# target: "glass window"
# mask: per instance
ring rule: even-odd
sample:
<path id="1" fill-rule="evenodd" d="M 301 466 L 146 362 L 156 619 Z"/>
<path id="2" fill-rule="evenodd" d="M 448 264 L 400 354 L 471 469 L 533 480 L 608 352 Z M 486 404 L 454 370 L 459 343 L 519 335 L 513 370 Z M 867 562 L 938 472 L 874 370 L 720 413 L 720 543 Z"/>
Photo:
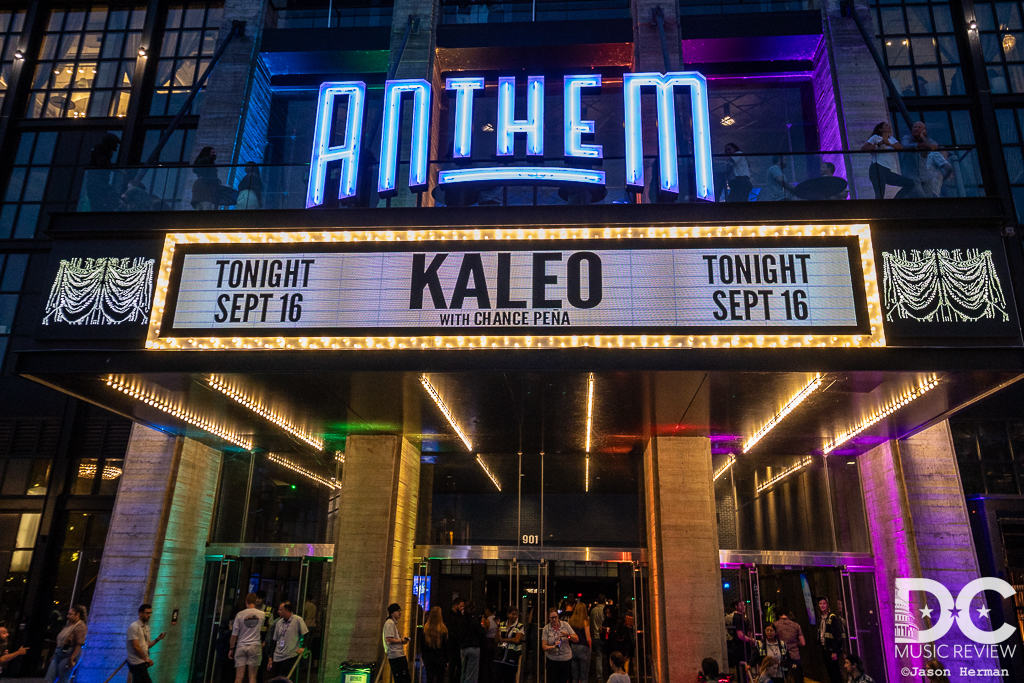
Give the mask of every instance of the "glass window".
<path id="1" fill-rule="evenodd" d="M 54 603 L 60 616 L 47 626 L 47 634 L 52 637 L 56 635 L 63 626 L 64 615 L 71 604 L 80 604 L 90 607 L 92 595 L 99 569 L 103 546 L 110 520 L 110 513 L 69 512 L 63 547 L 59 562 L 54 587 Z"/>
<path id="2" fill-rule="evenodd" d="M 188 93 L 206 68 L 216 47 L 219 26 L 221 21 L 223 3 L 207 1 L 171 5 L 168 10 L 157 65 L 156 87 L 150 105 L 150 115 L 175 115 L 184 103 Z M 191 112 L 197 112 L 203 95 L 201 91 L 191 105 Z"/>
<path id="3" fill-rule="evenodd" d="M 141 44 L 141 31 L 145 18 L 145 6 L 111 8 L 105 5 L 95 4 L 52 10 L 33 77 L 26 116 L 32 118 L 124 117 L 127 113 L 131 87 Z"/>
<path id="4" fill-rule="evenodd" d="M 10 10 L 2 9 L 0 13 L 0 104 L 2 104 L 10 78 L 12 67 L 15 60 L 14 54 L 18 47 L 18 41 L 23 28 L 25 14 L 24 10 Z"/>
<path id="5" fill-rule="evenodd" d="M 997 116 L 998 128 L 1008 175 L 1019 220 L 1024 220 L 1024 161 L 1021 131 L 1021 126 L 1024 121 L 1024 109 L 1003 109 L 997 110 Z"/>
<path id="6" fill-rule="evenodd" d="M 871 0 L 881 55 L 900 94 L 904 97 L 958 95 L 966 94 L 949 6 L 946 2 L 925 3 L 918 0 Z"/>
<path id="7" fill-rule="evenodd" d="M 1021 21 L 1022 12 L 1019 2 L 1001 2 L 995 3 L 979 2 L 974 5 L 978 23 L 978 29 L 990 90 L 994 94 L 1024 93 L 1024 44 L 1019 44 L 1024 38 L 1024 32 Z"/>

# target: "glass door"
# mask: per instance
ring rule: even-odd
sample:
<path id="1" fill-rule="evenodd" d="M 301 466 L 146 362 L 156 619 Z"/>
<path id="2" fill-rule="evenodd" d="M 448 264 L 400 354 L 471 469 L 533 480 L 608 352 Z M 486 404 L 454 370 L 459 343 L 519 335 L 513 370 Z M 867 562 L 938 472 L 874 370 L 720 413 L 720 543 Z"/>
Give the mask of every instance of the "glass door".
<path id="1" fill-rule="evenodd" d="M 206 682 L 223 681 L 227 683 L 234 680 L 234 665 L 228 656 L 233 621 L 238 612 L 245 609 L 245 596 L 251 592 L 265 597 L 265 603 L 277 618 L 277 607 L 284 601 L 292 602 L 295 611 L 306 623 L 309 631 L 304 640 L 306 650 L 290 679 L 295 683 L 311 683 L 318 679 L 325 632 L 329 626 L 325 621 L 330 572 L 326 570 L 330 558 L 316 557 L 269 557 L 215 556 L 207 560 L 193 659 L 193 680 Z M 245 551 L 244 545 L 237 550 Z"/>

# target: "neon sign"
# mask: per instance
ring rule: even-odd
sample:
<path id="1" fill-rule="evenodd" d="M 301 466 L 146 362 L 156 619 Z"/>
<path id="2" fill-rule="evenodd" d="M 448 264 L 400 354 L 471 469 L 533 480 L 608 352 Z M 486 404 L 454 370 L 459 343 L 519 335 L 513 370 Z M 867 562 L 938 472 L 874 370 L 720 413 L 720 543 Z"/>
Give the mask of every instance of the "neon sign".
<path id="1" fill-rule="evenodd" d="M 653 86 L 657 100 L 659 192 L 678 196 L 679 182 L 674 96 L 675 88 L 687 88 L 690 94 L 696 192 L 698 199 L 715 201 L 706 80 L 699 72 L 627 73 L 623 77 L 626 184 L 639 192 L 644 186 L 641 98 L 642 89 Z M 324 204 L 327 163 L 341 161 L 338 200 L 355 197 L 359 170 L 359 147 L 365 103 L 364 81 L 322 83 L 320 90 L 306 206 L 310 208 Z M 432 85 L 424 79 L 387 80 L 385 88 L 377 191 L 384 198 L 396 194 L 403 95 L 412 96 L 408 188 L 420 193 L 427 188 Z M 500 77 L 498 84 L 496 156 L 513 157 L 516 136 L 525 136 L 527 156 L 536 158 L 544 156 L 544 76 L 528 76 L 525 118 L 515 118 L 515 77 Z M 531 166 L 493 166 L 441 170 L 438 175 L 438 184 L 498 182 L 606 184 L 605 172 L 586 168 Z M 583 88 L 601 88 L 600 74 L 564 76 L 564 157 L 569 160 L 597 162 L 604 158 L 602 145 L 583 142 L 583 136 L 596 133 L 596 121 L 583 119 L 581 97 Z M 448 78 L 444 88 L 455 93 L 453 159 L 471 159 L 474 92 L 485 88 L 483 77 Z M 345 125 L 341 145 L 330 145 L 338 97 L 348 98 Z"/>

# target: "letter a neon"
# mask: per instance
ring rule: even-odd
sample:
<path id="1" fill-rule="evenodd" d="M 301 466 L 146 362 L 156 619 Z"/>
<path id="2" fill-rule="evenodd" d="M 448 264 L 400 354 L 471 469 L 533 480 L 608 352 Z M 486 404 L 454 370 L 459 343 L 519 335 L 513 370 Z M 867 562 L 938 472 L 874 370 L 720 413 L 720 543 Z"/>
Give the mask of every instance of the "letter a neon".
<path id="1" fill-rule="evenodd" d="M 323 204 L 324 199 L 326 167 L 328 162 L 340 160 L 341 164 L 338 200 L 355 196 L 358 178 L 360 147 L 366 86 L 364 82 L 326 82 L 320 87 L 311 163 L 310 177 L 308 182 L 306 208 L 311 208 Z M 335 99 L 339 96 L 347 96 L 347 115 L 343 145 L 330 146 L 335 107 Z"/>

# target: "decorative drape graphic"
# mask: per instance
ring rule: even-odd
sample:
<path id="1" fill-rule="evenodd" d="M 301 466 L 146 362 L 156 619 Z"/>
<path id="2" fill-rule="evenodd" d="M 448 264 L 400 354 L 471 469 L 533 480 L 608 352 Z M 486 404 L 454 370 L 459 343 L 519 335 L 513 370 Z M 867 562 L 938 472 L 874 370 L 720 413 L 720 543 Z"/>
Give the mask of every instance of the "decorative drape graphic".
<path id="1" fill-rule="evenodd" d="M 115 325 L 130 321 L 148 325 L 155 259 L 86 258 L 80 259 L 62 260 L 48 299 L 43 325 L 47 325 L 51 322 L 64 322 L 75 325 Z"/>
<path id="2" fill-rule="evenodd" d="M 910 319 L 925 322 L 971 322 L 999 317 L 1004 322 L 1008 321 L 1005 296 L 994 265 L 992 251 L 935 249 L 909 252 L 901 251 L 883 252 L 884 270 L 883 282 L 886 316 L 887 321 Z"/>

